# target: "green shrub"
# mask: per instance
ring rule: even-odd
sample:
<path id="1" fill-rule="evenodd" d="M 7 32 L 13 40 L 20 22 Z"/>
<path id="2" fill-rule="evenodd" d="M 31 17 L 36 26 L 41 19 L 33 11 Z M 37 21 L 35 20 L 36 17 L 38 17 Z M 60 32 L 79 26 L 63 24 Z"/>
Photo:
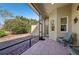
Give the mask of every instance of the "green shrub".
<path id="1" fill-rule="evenodd" d="M 20 34 L 27 33 L 31 31 L 31 25 L 26 23 L 27 22 L 20 19 L 13 19 L 15 20 L 10 20 L 6 21 L 4 25 L 4 29 L 13 33 L 14 34 Z"/>
<path id="2" fill-rule="evenodd" d="M 3 29 L 7 31 L 10 31 L 11 33 L 18 34 L 28 33 L 31 32 L 31 25 L 33 24 L 37 24 L 39 22 L 37 20 L 33 19 L 29 19 L 22 16 L 20 17 L 21 16 L 16 16 L 16 18 L 14 19 L 9 19 L 4 22 L 4 24 Z"/>
<path id="3" fill-rule="evenodd" d="M 2 37 L 6 35 L 6 32 L 4 30 L 0 30 L 0 37 Z"/>
<path id="4" fill-rule="evenodd" d="M 11 32 L 12 30 L 13 34 L 20 34 L 27 33 L 27 29 L 25 27 L 19 26 L 14 26 L 13 28 L 12 26 Z"/>

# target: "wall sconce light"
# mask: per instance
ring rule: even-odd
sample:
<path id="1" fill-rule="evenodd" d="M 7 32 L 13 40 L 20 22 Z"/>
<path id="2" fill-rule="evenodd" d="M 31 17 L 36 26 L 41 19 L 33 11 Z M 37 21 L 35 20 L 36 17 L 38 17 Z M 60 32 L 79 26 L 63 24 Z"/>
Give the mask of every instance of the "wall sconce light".
<path id="1" fill-rule="evenodd" d="M 49 19 L 49 17 L 47 15 L 44 19 L 47 20 L 45 19 Z"/>
<path id="2" fill-rule="evenodd" d="M 78 19 L 79 18 L 75 17 L 74 22 L 75 23 L 77 23 Z"/>
<path id="3" fill-rule="evenodd" d="M 77 12 L 79 10 L 79 6 L 77 6 Z"/>

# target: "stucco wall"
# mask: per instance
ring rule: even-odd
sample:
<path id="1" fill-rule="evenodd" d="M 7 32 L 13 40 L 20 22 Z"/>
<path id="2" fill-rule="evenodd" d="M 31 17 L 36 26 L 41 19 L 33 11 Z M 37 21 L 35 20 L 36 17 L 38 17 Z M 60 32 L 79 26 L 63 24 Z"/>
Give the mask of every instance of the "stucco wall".
<path id="1" fill-rule="evenodd" d="M 31 32 L 33 36 L 38 36 L 39 34 L 39 24 L 35 25 L 32 25 L 31 28 Z"/>
<path id="2" fill-rule="evenodd" d="M 33 32 L 37 25 L 31 25 L 31 32 Z"/>
<path id="3" fill-rule="evenodd" d="M 61 28 L 60 25 L 60 18 L 66 16 L 68 17 L 68 30 L 70 33 L 71 29 L 71 10 L 72 6 L 70 5 L 65 5 L 65 6 L 58 8 L 57 9 L 57 36 L 59 37 L 65 35 L 63 34 L 67 32 L 65 31 L 63 32 L 59 29 Z"/>
<path id="4" fill-rule="evenodd" d="M 79 46 L 79 9 L 77 12 L 77 7 L 79 4 L 73 4 L 72 7 L 72 32 L 77 34 L 77 43 Z M 78 18 L 78 22 L 76 23 L 74 23 L 74 18 L 77 17 Z"/>

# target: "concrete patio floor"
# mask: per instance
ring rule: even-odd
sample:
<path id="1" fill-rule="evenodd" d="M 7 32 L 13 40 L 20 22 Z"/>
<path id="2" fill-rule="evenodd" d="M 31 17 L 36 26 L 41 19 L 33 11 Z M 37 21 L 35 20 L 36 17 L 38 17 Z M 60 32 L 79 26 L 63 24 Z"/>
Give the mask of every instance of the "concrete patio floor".
<path id="1" fill-rule="evenodd" d="M 51 39 L 47 39 L 43 41 L 40 41 L 34 45 L 26 51 L 23 53 L 21 54 L 24 55 L 69 55 L 68 48 L 69 47 L 64 47 L 64 45 L 55 41 Z"/>

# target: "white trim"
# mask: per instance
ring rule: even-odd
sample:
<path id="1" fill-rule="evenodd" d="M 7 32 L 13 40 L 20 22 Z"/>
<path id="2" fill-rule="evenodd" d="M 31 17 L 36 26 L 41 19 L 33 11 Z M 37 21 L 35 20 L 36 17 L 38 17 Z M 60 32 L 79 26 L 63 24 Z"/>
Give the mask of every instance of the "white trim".
<path id="1" fill-rule="evenodd" d="M 34 11 L 39 17 L 39 13 L 31 3 L 26 4 L 33 10 L 31 11 Z"/>
<path id="2" fill-rule="evenodd" d="M 60 27 L 61 27 L 61 18 L 62 18 L 66 17 L 67 19 L 67 24 L 66 31 L 63 31 L 59 30 L 64 33 L 64 32 L 68 32 L 68 16 L 62 16 L 60 19 Z M 61 28 L 60 28 L 60 29 L 61 29 Z"/>

